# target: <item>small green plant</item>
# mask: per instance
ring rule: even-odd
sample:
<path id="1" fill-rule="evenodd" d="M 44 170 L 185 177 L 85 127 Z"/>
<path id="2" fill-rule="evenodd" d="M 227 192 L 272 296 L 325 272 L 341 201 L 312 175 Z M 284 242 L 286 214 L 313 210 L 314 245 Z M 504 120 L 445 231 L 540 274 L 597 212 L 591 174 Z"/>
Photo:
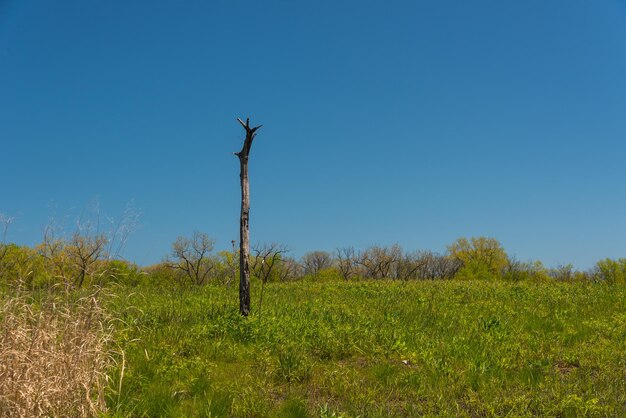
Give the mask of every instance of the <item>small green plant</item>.
<path id="1" fill-rule="evenodd" d="M 305 382 L 311 377 L 313 366 L 311 362 L 301 348 L 291 345 L 280 347 L 277 354 L 277 363 L 275 371 L 275 374 L 278 379 L 287 382 Z"/>

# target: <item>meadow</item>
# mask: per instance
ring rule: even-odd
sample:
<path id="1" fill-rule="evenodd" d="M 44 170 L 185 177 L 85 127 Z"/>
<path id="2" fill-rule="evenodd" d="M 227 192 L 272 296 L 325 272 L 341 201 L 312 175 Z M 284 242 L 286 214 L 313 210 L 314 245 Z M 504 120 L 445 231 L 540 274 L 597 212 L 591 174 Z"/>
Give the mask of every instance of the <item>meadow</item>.
<path id="1" fill-rule="evenodd" d="M 105 307 L 116 319 L 114 338 L 117 349 L 106 392 L 107 416 L 242 416 L 259 417 L 508 416 L 512 417 L 535 416 L 573 417 L 584 416 L 626 416 L 626 286 L 582 282 L 517 283 L 478 281 L 392 281 L 388 280 L 330 281 L 301 280 L 293 283 L 267 283 L 261 312 L 254 310 L 247 319 L 237 313 L 237 287 L 156 285 L 120 286 L 106 296 Z M 253 288 L 254 305 L 258 308 L 259 286 Z"/>
<path id="2" fill-rule="evenodd" d="M 403 251 L 399 246 L 337 251 L 335 255 L 319 251 L 305 254 L 300 261 L 285 256 L 283 247 L 272 245 L 255 247 L 252 262 L 252 310 L 248 317 L 240 315 L 236 252 L 212 254 L 213 243 L 205 234 L 195 233 L 192 239 L 178 238 L 165 262 L 144 268 L 111 257 L 104 238 L 75 233 L 70 240 L 47 239 L 35 248 L 0 245 L 0 417 L 60 416 L 149 417 L 408 417 L 420 416 L 489 417 L 626 417 L 626 259 L 604 259 L 587 272 L 574 271 L 570 265 L 548 270 L 539 262 L 521 263 L 508 256 L 495 238 L 458 239 L 445 254 Z"/>

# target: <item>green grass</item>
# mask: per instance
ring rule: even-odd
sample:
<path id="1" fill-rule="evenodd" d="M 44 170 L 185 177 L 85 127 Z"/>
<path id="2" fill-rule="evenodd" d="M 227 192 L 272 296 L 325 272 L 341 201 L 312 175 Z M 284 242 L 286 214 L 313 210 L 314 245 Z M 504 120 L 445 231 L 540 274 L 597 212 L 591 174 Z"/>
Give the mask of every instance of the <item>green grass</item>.
<path id="1" fill-rule="evenodd" d="M 236 290 L 210 286 L 183 290 L 172 288 L 121 288 L 109 307 L 121 320 L 116 340 L 125 353 L 123 363 L 120 356 L 107 398 L 111 416 L 265 416 L 269 417 L 344 416 L 626 416 L 626 287 L 577 283 L 523 284 L 454 281 L 402 283 L 385 281 L 267 284 L 262 311 L 244 319 L 238 315 Z"/>

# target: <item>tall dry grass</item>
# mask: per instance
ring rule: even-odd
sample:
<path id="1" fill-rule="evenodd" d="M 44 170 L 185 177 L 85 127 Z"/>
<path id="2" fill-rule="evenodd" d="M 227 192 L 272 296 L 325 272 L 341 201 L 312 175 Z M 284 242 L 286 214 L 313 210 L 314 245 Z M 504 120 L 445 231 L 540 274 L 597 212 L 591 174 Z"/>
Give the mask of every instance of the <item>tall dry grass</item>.
<path id="1" fill-rule="evenodd" d="M 37 300 L 27 293 L 0 297 L 0 417 L 63 416 L 87 417 L 101 414 L 105 409 L 104 389 L 107 380 L 106 372 L 112 361 L 110 346 L 112 334 L 111 322 L 99 303 L 97 292 L 88 296 L 78 298 L 69 294 L 59 295 L 48 294 Z"/>

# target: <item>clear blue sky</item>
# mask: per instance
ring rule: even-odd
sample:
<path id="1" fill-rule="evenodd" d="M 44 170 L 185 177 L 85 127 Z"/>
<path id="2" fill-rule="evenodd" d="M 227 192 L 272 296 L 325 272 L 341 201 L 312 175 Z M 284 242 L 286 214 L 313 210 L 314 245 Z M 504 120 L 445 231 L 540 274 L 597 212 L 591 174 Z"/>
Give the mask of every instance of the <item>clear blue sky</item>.
<path id="1" fill-rule="evenodd" d="M 296 256 L 315 249 L 333 251 L 336 247 L 400 244 L 406 249 L 442 250 L 459 236 L 493 236 L 521 260 L 539 259 L 551 266 L 570 263 L 585 269 L 602 257 L 626 257 L 626 0 L 422 1 L 126 1 L 106 0 L 34 1 L 0 0 L 0 212 L 17 217 L 8 237 L 11 241 L 31 245 L 39 242 L 48 217 L 70 219 L 97 197 L 104 213 L 118 218 L 130 200 L 142 211 L 141 227 L 129 240 L 124 257 L 146 265 L 161 260 L 176 237 L 201 229 L 216 239 L 218 249 L 228 248 L 238 233 L 239 199 L 238 159 L 230 153 L 239 150 L 244 132 L 234 118 L 250 116 L 253 124 L 264 124 L 251 150 L 251 240 L 289 244 Z"/>

